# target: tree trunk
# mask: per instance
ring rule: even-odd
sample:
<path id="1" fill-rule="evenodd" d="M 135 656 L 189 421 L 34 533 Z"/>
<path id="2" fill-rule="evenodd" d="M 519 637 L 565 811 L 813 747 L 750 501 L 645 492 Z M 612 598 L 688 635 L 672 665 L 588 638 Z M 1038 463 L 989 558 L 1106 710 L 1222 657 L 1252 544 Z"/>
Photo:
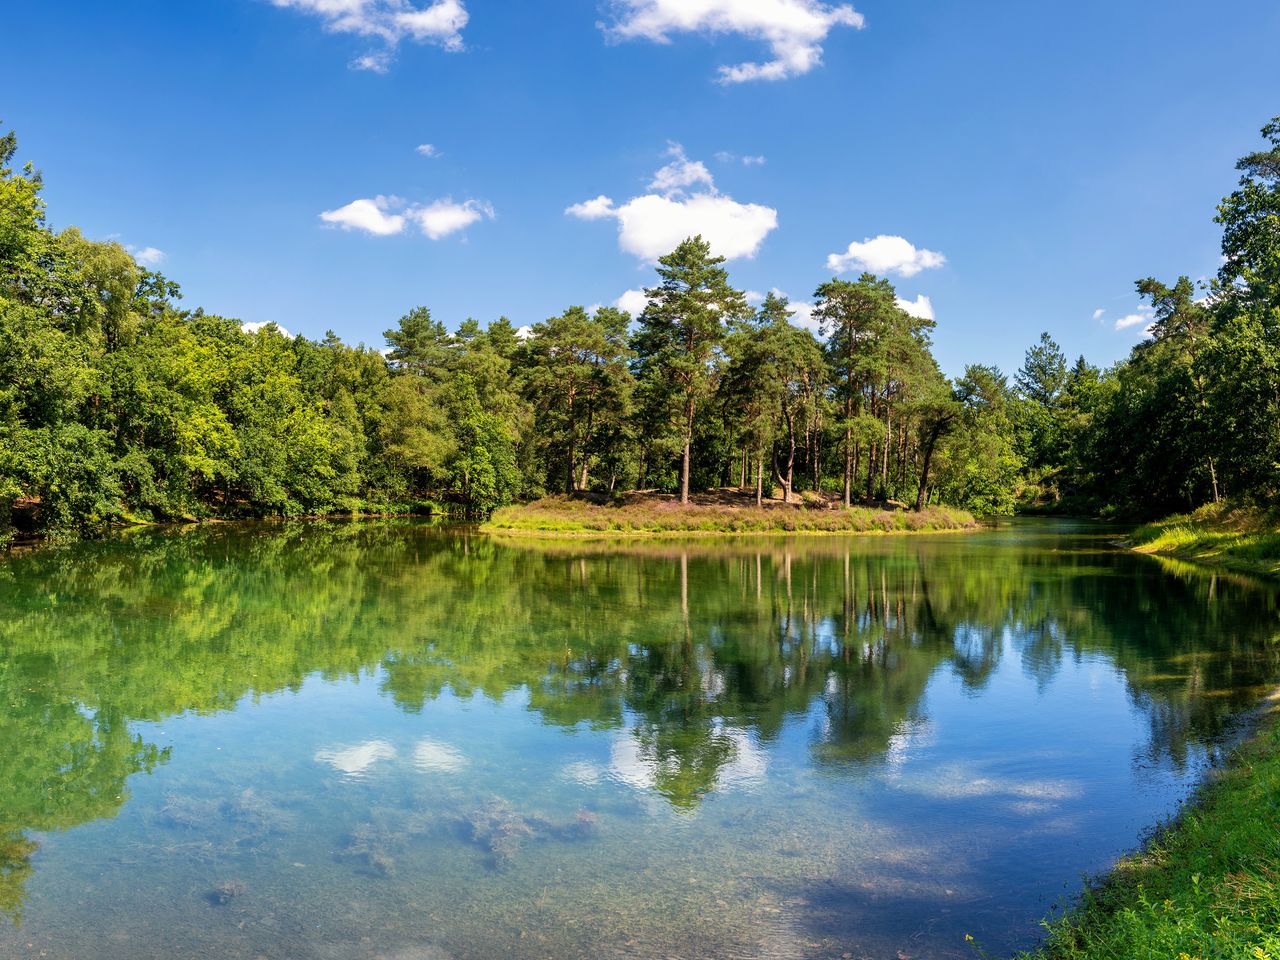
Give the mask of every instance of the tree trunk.
<path id="1" fill-rule="evenodd" d="M 874 486 L 876 470 L 876 464 L 877 444 L 873 442 L 869 445 L 868 452 L 868 467 L 867 476 L 866 497 L 869 502 L 874 498 Z"/>
<path id="2" fill-rule="evenodd" d="M 757 507 L 761 507 L 763 499 L 763 450 L 762 447 L 757 451 L 756 468 L 756 480 L 755 499 Z"/>
<path id="3" fill-rule="evenodd" d="M 922 463 L 919 487 L 916 500 L 915 510 L 919 512 L 924 508 L 929 493 L 928 484 L 932 458 L 938 441 L 950 422 L 950 418 L 932 426 L 924 442 L 922 448 Z"/>
<path id="4" fill-rule="evenodd" d="M 571 382 L 568 387 L 567 398 L 568 405 L 569 427 L 565 469 L 565 494 L 570 497 L 574 494 L 576 487 L 575 467 L 576 455 L 576 441 L 577 437 L 575 409 L 576 389 L 575 384 Z"/>
<path id="5" fill-rule="evenodd" d="M 854 448 L 854 458 L 852 471 L 855 482 L 860 465 L 861 457 L 861 443 L 855 443 Z"/>
<path id="6" fill-rule="evenodd" d="M 814 492 L 821 496 L 821 458 L 820 439 L 816 428 L 813 434 L 812 475 Z"/>
<path id="7" fill-rule="evenodd" d="M 687 505 L 689 501 L 690 470 L 691 460 L 691 440 L 695 408 L 695 402 L 692 393 L 687 395 L 685 410 L 685 421 L 684 440 L 680 476 L 680 501 L 681 505 Z"/>
<path id="8" fill-rule="evenodd" d="M 851 427 L 847 427 L 845 433 L 843 492 L 843 503 L 846 508 L 851 507 L 851 502 L 854 468 L 854 458 L 855 454 Z"/>
<path id="9" fill-rule="evenodd" d="M 916 500 L 915 511 L 920 512 L 924 509 L 928 487 L 929 474 L 936 438 L 931 437 L 924 450 L 921 472 L 920 483 Z"/>
<path id="10" fill-rule="evenodd" d="M 779 478 L 783 485 L 783 497 L 784 503 L 790 503 L 792 498 L 795 460 L 797 447 L 794 417 L 791 412 L 787 411 L 784 404 L 784 416 L 786 420 L 788 434 L 787 438 L 788 446 L 788 452 L 785 477 L 778 471 L 776 463 L 776 455 L 774 460 L 775 472 L 779 472 Z"/>
<path id="11" fill-rule="evenodd" d="M 886 431 L 881 466 L 881 490 L 882 496 L 887 496 L 888 487 L 889 463 L 892 440 L 892 410 L 886 407 Z"/>

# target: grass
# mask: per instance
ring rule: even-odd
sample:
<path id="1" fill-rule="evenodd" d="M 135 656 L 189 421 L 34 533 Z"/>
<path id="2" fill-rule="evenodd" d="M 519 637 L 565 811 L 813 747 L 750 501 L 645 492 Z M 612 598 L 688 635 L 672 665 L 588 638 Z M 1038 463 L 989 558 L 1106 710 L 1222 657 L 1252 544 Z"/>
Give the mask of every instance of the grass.
<path id="1" fill-rule="evenodd" d="M 1207 505 L 1189 514 L 1175 516 L 1141 527 L 1130 537 L 1133 548 L 1141 552 L 1218 566 L 1225 569 L 1271 577 L 1280 577 L 1280 508 L 1265 508 L 1236 504 L 1219 503 Z"/>
<path id="2" fill-rule="evenodd" d="M 565 497 L 548 497 L 529 504 L 498 509 L 482 528 L 485 532 L 539 537 L 639 537 L 779 533 L 828 534 L 881 534 L 954 531 L 977 527 L 973 516 L 965 511 L 935 506 L 918 513 L 897 509 L 855 507 L 847 510 L 824 503 L 790 504 L 773 503 L 759 508 L 752 502 L 737 502 L 729 495 L 703 497 L 685 506 L 672 498 L 650 495 L 604 505 Z"/>
<path id="3" fill-rule="evenodd" d="M 1088 891 L 1074 911 L 1047 925 L 1048 937 L 1041 949 L 1025 960 L 1276 960 L 1280 960 L 1280 721 L 1274 699 L 1255 739 L 1237 750 L 1229 762 L 1184 809 L 1180 818 L 1158 833 L 1145 850 L 1120 862 L 1101 884 Z"/>

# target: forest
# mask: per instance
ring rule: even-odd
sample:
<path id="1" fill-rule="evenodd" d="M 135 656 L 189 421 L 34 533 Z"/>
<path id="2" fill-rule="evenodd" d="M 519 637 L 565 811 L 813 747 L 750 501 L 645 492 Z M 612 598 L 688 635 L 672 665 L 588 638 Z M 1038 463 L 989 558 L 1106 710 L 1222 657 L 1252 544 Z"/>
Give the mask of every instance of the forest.
<path id="1" fill-rule="evenodd" d="M 1280 474 L 1280 122 L 1263 127 L 1264 148 L 1239 160 L 1240 184 L 1218 207 L 1223 262 L 1213 279 L 1138 280 L 1154 322 L 1129 357 L 1107 369 L 1069 358 L 1045 332 L 1013 375 L 977 362 L 949 380 L 931 354 L 932 323 L 904 312 L 888 279 L 868 274 L 819 284 L 812 309 L 820 335 L 795 324 L 788 300 L 773 294 L 751 304 L 701 237 L 690 237 L 659 261 L 646 308 L 635 318 L 615 308 L 574 307 L 530 327 L 465 319 L 453 332 L 424 306 L 411 309 L 386 333 L 386 349 L 344 343 L 332 331 L 318 341 L 183 307 L 178 284 L 140 265 L 122 245 L 48 225 L 39 171 L 18 161 L 15 132 L 0 137 L 0 535 L 83 536 L 123 523 L 211 518 L 433 511 L 481 518 L 502 505 L 557 493 L 607 499 L 635 489 L 678 494 L 723 487 L 747 488 L 760 500 L 955 506 L 990 515 L 1025 509 L 1146 518 L 1218 501 L 1274 498 Z"/>

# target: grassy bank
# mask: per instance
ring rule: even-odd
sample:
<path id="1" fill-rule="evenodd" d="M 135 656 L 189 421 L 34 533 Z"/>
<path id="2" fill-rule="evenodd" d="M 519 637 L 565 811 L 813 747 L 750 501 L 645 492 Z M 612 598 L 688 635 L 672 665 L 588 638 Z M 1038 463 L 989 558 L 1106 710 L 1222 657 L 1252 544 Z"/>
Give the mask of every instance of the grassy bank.
<path id="1" fill-rule="evenodd" d="M 1274 701 L 1255 738 L 1240 749 L 1171 826 L 1159 833 L 1144 852 L 1124 859 L 1101 885 L 1088 892 L 1073 912 L 1049 925 L 1046 944 L 1030 960 L 1280 960 L 1280 722 Z"/>
<path id="2" fill-rule="evenodd" d="M 550 537 L 644 537 L 770 533 L 873 534 L 956 531 L 977 527 L 973 516 L 965 511 L 935 506 L 920 512 L 857 507 L 848 510 L 820 505 L 773 504 L 761 507 L 706 499 L 683 506 L 671 498 L 650 497 L 613 504 L 597 504 L 559 496 L 497 510 L 481 529 L 490 533 Z"/>
<path id="3" fill-rule="evenodd" d="M 1207 505 L 1189 514 L 1174 516 L 1142 527 L 1133 534 L 1131 541 L 1135 550 L 1194 562 L 1211 564 L 1227 569 L 1271 577 L 1280 576 L 1280 509 L 1224 504 Z"/>

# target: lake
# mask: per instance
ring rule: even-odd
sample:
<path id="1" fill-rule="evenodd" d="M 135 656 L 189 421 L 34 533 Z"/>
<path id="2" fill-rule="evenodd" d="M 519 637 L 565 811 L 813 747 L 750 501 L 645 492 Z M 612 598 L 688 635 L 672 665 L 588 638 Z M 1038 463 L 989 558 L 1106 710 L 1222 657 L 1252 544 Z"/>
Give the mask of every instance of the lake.
<path id="1" fill-rule="evenodd" d="M 1178 807 L 1280 677 L 1280 602 L 1273 587 L 1124 553 L 1106 526 L 1015 520 L 975 534 L 900 538 L 778 538 L 609 544 L 496 541 L 469 530 L 408 523 L 236 525 L 149 532 L 14 555 L 0 564 L 0 957 L 462 960 L 469 958 L 973 958 L 966 935 L 995 957 L 1036 944 L 1039 921 Z"/>

